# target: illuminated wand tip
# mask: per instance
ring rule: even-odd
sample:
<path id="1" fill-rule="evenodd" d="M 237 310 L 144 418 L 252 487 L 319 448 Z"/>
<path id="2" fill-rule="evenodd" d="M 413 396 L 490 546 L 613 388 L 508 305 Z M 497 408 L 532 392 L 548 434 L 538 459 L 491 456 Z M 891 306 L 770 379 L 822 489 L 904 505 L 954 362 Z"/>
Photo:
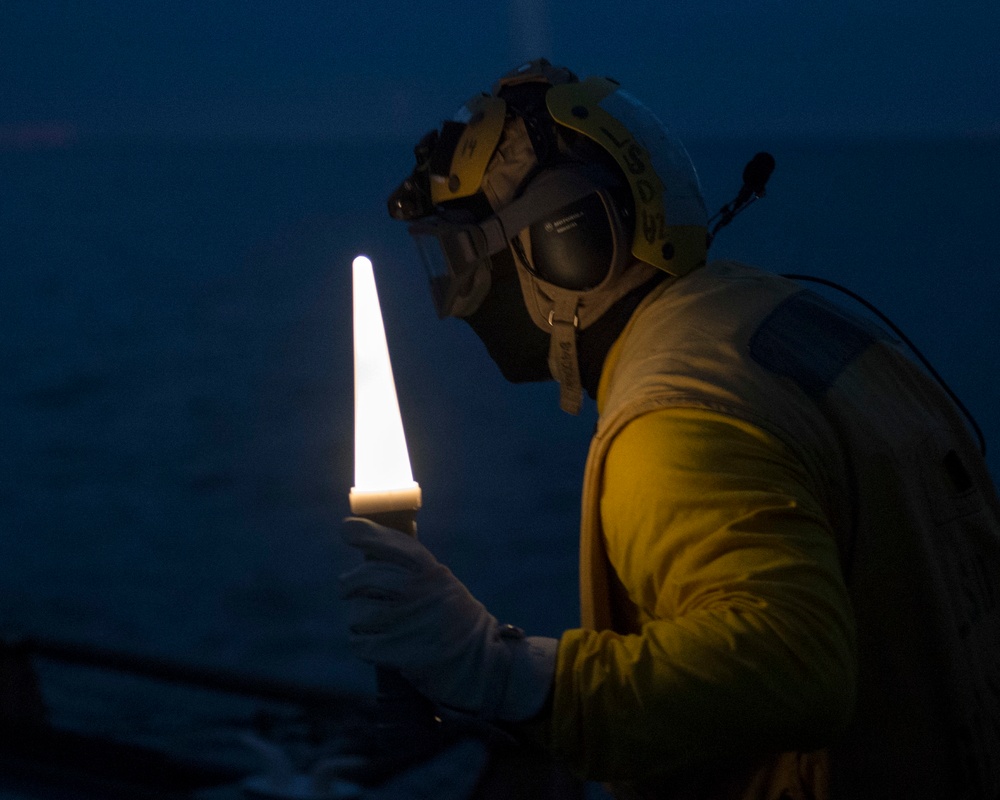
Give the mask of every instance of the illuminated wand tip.
<path id="1" fill-rule="evenodd" d="M 350 500 L 352 513 L 368 516 L 375 513 L 415 510 L 421 506 L 420 486 L 413 480 L 371 261 L 367 256 L 359 255 L 353 260 L 353 273 L 355 413 L 355 486 L 351 489 Z"/>

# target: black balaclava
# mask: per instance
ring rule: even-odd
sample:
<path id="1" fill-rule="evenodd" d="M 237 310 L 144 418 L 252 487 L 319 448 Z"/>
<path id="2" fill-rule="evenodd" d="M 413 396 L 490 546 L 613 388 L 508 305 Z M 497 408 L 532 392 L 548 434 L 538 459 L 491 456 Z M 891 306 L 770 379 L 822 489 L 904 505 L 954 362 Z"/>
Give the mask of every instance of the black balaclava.
<path id="1" fill-rule="evenodd" d="M 657 286 L 670 277 L 665 272 L 656 275 L 644 284 L 635 288 L 619 300 L 601 317 L 590 326 L 578 333 L 577 347 L 580 373 L 581 385 L 590 397 L 596 400 L 598 387 L 606 358 L 609 351 L 628 323 L 636 309 L 647 295 Z"/>
<path id="2" fill-rule="evenodd" d="M 513 383 L 538 382 L 553 379 L 548 364 L 550 337 L 535 324 L 528 313 L 510 251 L 505 251 L 493 257 L 492 287 L 478 310 L 464 319 L 484 344 L 490 357 L 498 366 L 505 379 Z M 604 362 L 608 352 L 645 296 L 669 276 L 664 273 L 655 276 L 620 299 L 595 323 L 579 333 L 577 349 L 582 387 L 595 400 Z"/>
<path id="3" fill-rule="evenodd" d="M 484 344 L 490 357 L 497 365 L 506 379 L 513 383 L 537 382 L 551 379 L 548 363 L 550 336 L 536 326 L 527 311 L 511 253 L 507 250 L 493 256 L 493 268 L 491 274 L 491 287 L 479 308 L 471 315 L 463 318 Z"/>

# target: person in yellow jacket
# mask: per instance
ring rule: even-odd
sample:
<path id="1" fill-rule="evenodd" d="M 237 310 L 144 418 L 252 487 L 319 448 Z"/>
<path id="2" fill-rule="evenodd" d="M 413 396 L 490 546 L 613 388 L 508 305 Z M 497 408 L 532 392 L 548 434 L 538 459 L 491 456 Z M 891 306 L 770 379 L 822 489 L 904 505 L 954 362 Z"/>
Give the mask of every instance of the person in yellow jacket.
<path id="1" fill-rule="evenodd" d="M 708 224 L 696 175 L 683 148 L 648 110 L 608 78 L 584 79 L 540 59 L 513 71 L 416 146 L 417 166 L 388 201 L 391 216 L 408 221 L 429 272 L 438 313 L 465 319 L 510 381 L 558 380 L 562 408 L 575 414 L 585 392 L 596 399 L 599 417 L 584 477 L 581 534 L 581 626 L 556 638 L 532 637 L 495 619 L 420 542 L 363 519 L 348 520 L 343 535 L 366 559 L 342 578 L 353 650 L 366 661 L 397 669 L 432 702 L 506 724 L 585 778 L 608 782 L 622 798 L 996 798 L 1000 792 L 1000 500 L 966 420 L 950 397 L 887 332 L 787 280 L 735 262 L 707 262 Z"/>

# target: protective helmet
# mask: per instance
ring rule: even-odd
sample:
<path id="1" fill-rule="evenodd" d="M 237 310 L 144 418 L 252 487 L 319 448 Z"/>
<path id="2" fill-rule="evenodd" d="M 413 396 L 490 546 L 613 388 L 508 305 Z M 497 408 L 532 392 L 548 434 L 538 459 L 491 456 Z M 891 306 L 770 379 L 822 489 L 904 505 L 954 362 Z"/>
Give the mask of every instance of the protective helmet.
<path id="1" fill-rule="evenodd" d="M 541 59 L 524 64 L 501 78 L 488 94 L 476 94 L 439 130 L 429 132 L 415 148 L 417 167 L 389 198 L 389 215 L 408 222 L 428 273 L 439 316 L 469 317 L 477 310 L 490 290 L 494 258 L 512 252 L 526 306 L 534 324 L 551 335 L 549 370 L 561 385 L 561 406 L 575 414 L 582 399 L 576 349 L 576 333 L 597 321 L 614 303 L 661 272 L 680 277 L 706 262 L 707 216 L 697 176 L 686 151 L 650 111 L 608 78 L 591 77 L 581 81 L 571 72 Z"/>

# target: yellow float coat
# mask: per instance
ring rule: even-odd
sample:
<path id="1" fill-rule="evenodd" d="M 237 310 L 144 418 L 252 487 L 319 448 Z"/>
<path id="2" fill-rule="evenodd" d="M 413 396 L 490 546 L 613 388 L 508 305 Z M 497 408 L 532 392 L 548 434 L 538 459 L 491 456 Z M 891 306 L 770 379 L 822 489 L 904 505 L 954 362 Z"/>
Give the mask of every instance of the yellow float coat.
<path id="1" fill-rule="evenodd" d="M 775 798 L 781 797 L 978 797 L 974 786 L 997 787 L 1000 733 L 980 718 L 995 710 L 1000 634 L 995 590 L 980 578 L 1000 566 L 1000 502 L 962 420 L 947 397 L 878 330 L 842 315 L 796 284 L 732 262 L 715 262 L 647 297 L 607 358 L 598 395 L 599 420 L 584 478 L 581 537 L 581 628 L 563 633 L 560 643 L 552 707 L 544 735 L 552 751 L 586 777 L 613 782 L 622 796 Z"/>

